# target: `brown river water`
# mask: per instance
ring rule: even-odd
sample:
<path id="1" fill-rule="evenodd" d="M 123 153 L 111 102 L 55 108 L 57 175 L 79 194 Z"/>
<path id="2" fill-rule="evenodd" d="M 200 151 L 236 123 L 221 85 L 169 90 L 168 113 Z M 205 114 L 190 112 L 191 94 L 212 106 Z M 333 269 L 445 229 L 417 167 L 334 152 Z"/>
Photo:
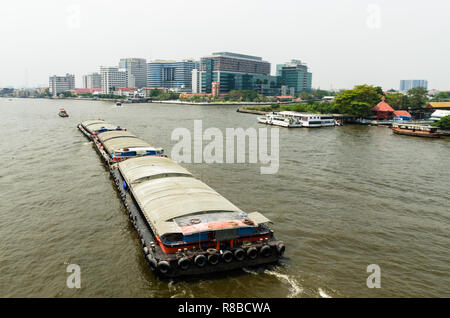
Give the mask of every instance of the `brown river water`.
<path id="1" fill-rule="evenodd" d="M 280 164 L 278 174 L 260 175 L 260 164 L 181 164 L 191 172 L 246 212 L 259 211 L 272 220 L 275 235 L 286 243 L 286 253 L 280 264 L 180 280 L 169 280 L 156 277 L 146 264 L 133 229 L 105 168 L 91 144 L 75 126 L 83 120 L 101 118 L 126 128 L 151 144 L 163 147 L 169 155 L 176 142 L 170 139 L 174 128 L 185 127 L 192 131 L 194 119 L 203 119 L 203 128 L 216 127 L 225 133 L 226 128 L 262 128 L 254 115 L 236 113 L 236 107 L 151 104 L 126 104 L 118 108 L 113 103 L 93 101 L 13 99 L 0 100 L 1 163 L 0 170 L 0 297 L 450 297 L 450 137 L 433 140 L 393 135 L 389 128 L 350 125 L 317 129 L 280 129 Z M 78 264 L 81 269 L 81 289 L 69 289 L 66 285 L 68 264 Z M 381 270 L 381 288 L 369 289 L 366 284 L 368 264 L 378 264 Z M 62 106 L 68 111 L 70 118 L 61 118 L 56 115 Z"/>

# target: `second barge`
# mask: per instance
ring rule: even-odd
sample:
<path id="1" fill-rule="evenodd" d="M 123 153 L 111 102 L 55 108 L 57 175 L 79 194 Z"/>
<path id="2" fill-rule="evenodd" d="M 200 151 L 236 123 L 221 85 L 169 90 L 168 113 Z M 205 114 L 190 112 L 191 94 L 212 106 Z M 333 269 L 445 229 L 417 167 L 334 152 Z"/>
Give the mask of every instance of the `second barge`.
<path id="1" fill-rule="evenodd" d="M 284 255 L 285 245 L 275 237 L 269 226 L 271 221 L 258 212 L 246 213 L 218 193 L 175 162 L 159 153 L 147 152 L 136 153 L 132 156 L 115 161 L 108 140 L 120 140 L 121 146 L 131 149 L 136 146 L 135 136 L 121 130 L 119 134 L 113 124 L 99 123 L 105 128 L 111 128 L 95 134 L 86 129 L 86 121 L 77 126 L 94 144 L 98 152 L 104 160 L 109 169 L 130 219 L 137 232 L 143 255 L 152 269 L 161 276 L 172 277 L 202 274 L 277 262 Z"/>

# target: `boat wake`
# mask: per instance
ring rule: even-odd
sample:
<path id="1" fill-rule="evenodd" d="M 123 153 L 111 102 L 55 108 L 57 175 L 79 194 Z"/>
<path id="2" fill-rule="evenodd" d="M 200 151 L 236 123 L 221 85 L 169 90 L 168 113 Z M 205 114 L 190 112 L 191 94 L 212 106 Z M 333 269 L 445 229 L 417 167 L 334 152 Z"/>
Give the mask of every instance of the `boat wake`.
<path id="1" fill-rule="evenodd" d="M 318 289 L 319 295 L 323 298 L 333 298 L 327 294 L 320 288 Z"/>
<path id="2" fill-rule="evenodd" d="M 286 281 L 291 285 L 290 290 L 290 294 L 286 297 L 290 298 L 293 298 L 303 292 L 303 288 L 298 284 L 296 280 L 288 275 L 269 270 L 265 270 L 264 273 L 275 276 Z"/>
<path id="3" fill-rule="evenodd" d="M 286 297 L 289 298 L 293 298 L 303 292 L 303 288 L 299 285 L 295 279 L 288 275 L 284 274 L 274 271 L 266 269 L 262 272 L 258 272 L 244 267 L 245 268 L 242 268 L 244 272 L 254 275 L 258 275 L 262 273 L 271 275 L 289 283 L 290 285 L 290 294 Z"/>
<path id="4" fill-rule="evenodd" d="M 244 267 L 243 266 L 242 270 L 247 273 L 250 274 L 254 275 L 258 275 L 259 274 L 255 271 L 250 270 Z"/>
<path id="5" fill-rule="evenodd" d="M 190 290 L 188 290 L 185 288 L 176 284 L 175 282 L 171 280 L 168 285 L 168 289 L 171 294 L 170 298 L 194 298 L 194 296 Z"/>

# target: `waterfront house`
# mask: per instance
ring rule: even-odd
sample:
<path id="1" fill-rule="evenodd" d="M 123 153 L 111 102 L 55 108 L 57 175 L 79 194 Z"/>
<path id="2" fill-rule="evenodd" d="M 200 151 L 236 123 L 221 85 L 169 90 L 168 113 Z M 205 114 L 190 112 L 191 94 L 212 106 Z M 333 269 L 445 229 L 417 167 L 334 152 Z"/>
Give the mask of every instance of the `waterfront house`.
<path id="1" fill-rule="evenodd" d="M 113 91 L 114 95 L 122 96 L 130 98 L 136 97 L 134 96 L 137 94 L 137 90 L 134 88 L 130 88 L 122 87 L 120 88 L 116 88 L 114 92 Z"/>
<path id="2" fill-rule="evenodd" d="M 393 118 L 395 110 L 387 103 L 385 102 L 385 98 L 383 95 L 382 100 L 382 101 L 372 108 L 371 111 L 375 112 L 377 120 L 389 120 Z"/>

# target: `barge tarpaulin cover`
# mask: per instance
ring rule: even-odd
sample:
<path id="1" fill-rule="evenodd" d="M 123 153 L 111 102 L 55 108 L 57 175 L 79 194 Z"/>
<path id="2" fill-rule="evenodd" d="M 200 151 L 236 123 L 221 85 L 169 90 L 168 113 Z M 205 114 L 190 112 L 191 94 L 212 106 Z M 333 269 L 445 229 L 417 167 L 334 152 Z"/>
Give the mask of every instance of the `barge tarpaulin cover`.
<path id="1" fill-rule="evenodd" d="M 189 215 L 211 213 L 219 213 L 228 212 L 232 214 L 237 212 L 242 213 L 244 212 L 204 183 L 196 179 L 186 170 L 170 159 L 162 157 L 150 157 L 133 158 L 119 163 L 119 169 L 129 186 L 145 217 L 158 236 L 171 233 L 182 233 L 182 230 L 173 219 Z"/>

